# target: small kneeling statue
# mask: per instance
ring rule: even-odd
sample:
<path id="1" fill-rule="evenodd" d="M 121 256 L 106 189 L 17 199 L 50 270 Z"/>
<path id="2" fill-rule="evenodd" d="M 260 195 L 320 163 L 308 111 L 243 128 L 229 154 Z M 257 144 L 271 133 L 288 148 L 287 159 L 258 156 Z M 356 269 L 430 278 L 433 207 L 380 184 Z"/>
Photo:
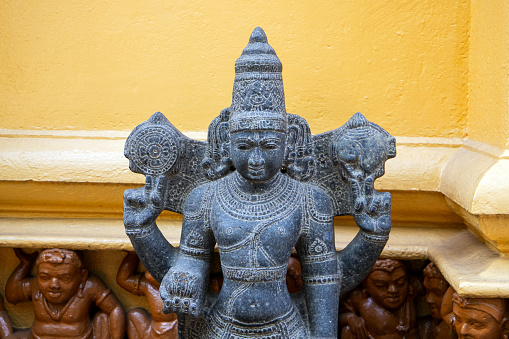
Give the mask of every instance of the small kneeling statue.
<path id="1" fill-rule="evenodd" d="M 338 296 L 356 286 L 370 270 L 386 243 L 390 229 L 390 194 L 375 191 L 373 187 L 374 180 L 384 174 L 384 162 L 395 155 L 394 138 L 358 113 L 342 128 L 313 137 L 304 119 L 286 112 L 282 79 L 282 65 L 261 28 L 256 28 L 235 66 L 236 73 L 231 106 L 223 111 L 210 125 L 208 143 L 204 143 L 186 138 L 158 112 L 134 130 L 126 142 L 125 155 L 130 159 L 130 170 L 147 175 L 145 187 L 125 191 L 124 197 L 124 220 L 126 231 L 140 259 L 156 280 L 161 281 L 160 293 L 164 303 L 164 312 L 177 312 L 180 338 L 337 338 Z M 154 222 L 163 209 L 184 214 L 179 249 L 170 246 Z M 360 229 L 354 240 L 339 254 L 335 247 L 333 216 L 352 214 Z M 288 262 L 294 248 L 298 254 L 302 267 L 303 293 L 290 294 L 285 283 Z M 219 251 L 224 282 L 219 294 L 209 293 L 208 284 L 211 256 L 216 244 Z"/>

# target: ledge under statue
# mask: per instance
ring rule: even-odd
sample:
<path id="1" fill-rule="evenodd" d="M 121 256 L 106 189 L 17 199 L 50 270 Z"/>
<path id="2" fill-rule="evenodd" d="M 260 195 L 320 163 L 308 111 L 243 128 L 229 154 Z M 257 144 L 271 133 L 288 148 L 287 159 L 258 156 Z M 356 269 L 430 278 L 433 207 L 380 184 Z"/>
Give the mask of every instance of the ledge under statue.
<path id="1" fill-rule="evenodd" d="M 379 256 L 388 239 L 391 226 L 390 215 L 391 195 L 374 189 L 374 181 L 384 174 L 384 161 L 395 156 L 395 138 L 357 112 L 343 127 L 314 136 L 303 117 L 286 113 L 281 63 L 261 28 L 255 28 L 235 66 L 232 105 L 221 112 L 209 126 L 207 143 L 187 138 L 159 112 L 135 128 L 127 140 L 124 150 L 132 171 L 146 175 L 146 183 L 143 187 L 126 191 L 124 195 L 124 220 L 126 232 L 145 267 L 157 281 L 161 282 L 160 291 L 166 313 L 178 313 L 179 338 L 337 338 L 338 298 L 363 280 Z M 180 246 L 176 249 L 165 238 L 156 225 L 156 219 L 164 209 L 183 214 Z M 360 229 L 352 242 L 341 252 L 336 251 L 333 218 L 340 215 L 352 215 Z M 300 293 L 289 294 L 285 282 L 288 260 L 295 249 L 300 259 L 304 286 Z M 220 293 L 209 292 L 208 284 L 211 256 L 217 244 L 224 280 Z"/>

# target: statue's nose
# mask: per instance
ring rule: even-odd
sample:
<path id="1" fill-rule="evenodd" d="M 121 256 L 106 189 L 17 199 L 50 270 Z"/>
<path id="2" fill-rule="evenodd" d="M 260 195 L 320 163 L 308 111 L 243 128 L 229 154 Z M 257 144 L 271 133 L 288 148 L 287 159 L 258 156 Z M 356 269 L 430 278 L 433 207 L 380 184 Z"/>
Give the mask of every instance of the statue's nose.
<path id="1" fill-rule="evenodd" d="M 254 166 L 260 166 L 264 164 L 264 159 L 262 156 L 260 149 L 257 147 L 255 147 L 251 154 L 250 158 L 249 159 L 249 165 Z"/>

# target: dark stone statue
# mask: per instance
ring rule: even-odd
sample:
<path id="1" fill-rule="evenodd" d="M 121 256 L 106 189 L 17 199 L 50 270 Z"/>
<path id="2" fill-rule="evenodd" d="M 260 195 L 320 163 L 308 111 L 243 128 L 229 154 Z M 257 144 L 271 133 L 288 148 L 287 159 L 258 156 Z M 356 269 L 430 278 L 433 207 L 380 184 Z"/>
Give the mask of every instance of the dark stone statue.
<path id="1" fill-rule="evenodd" d="M 34 309 L 35 319 L 31 328 L 25 331 L 15 332 L 16 337 L 21 339 L 52 338 L 86 339 L 105 338 L 120 339 L 124 337 L 126 323 L 125 318 L 125 313 L 120 303 L 109 288 L 97 277 L 89 274 L 83 263 L 82 257 L 77 252 L 65 249 L 49 249 L 42 251 L 37 257 L 37 252 L 30 254 L 25 253 L 19 249 L 15 249 L 16 256 L 20 259 L 20 264 L 11 274 L 6 285 L 6 298 L 9 302 L 14 304 L 31 301 Z M 37 277 L 29 276 L 31 267 L 36 257 Z M 96 306 L 99 310 L 91 320 L 91 310 Z"/>
<path id="2" fill-rule="evenodd" d="M 337 338 L 338 297 L 356 286 L 370 270 L 389 238 L 391 194 L 374 191 L 374 180 L 384 174 L 384 162 L 395 155 L 395 139 L 384 130 L 357 113 L 343 127 L 313 137 L 306 121 L 300 117 L 286 112 L 281 63 L 261 28 L 256 28 L 235 66 L 235 77 L 231 105 L 210 123 L 207 143 L 186 138 L 160 112 L 136 127 L 127 140 L 125 150 L 132 171 L 146 175 L 146 183 L 143 187 L 126 191 L 124 195 L 124 220 L 126 232 L 142 262 L 156 280 L 161 282 L 160 293 L 164 303 L 163 312 L 177 312 L 180 338 Z M 183 214 L 182 234 L 179 249 L 170 245 L 156 225 L 156 219 L 163 209 Z M 354 240 L 339 254 L 335 248 L 333 216 L 352 214 L 360 229 Z M 294 247 L 299 255 L 302 271 L 302 292 L 290 294 L 286 285 L 287 265 Z M 224 282 L 219 293 L 209 292 L 210 259 L 216 244 L 219 251 Z"/>

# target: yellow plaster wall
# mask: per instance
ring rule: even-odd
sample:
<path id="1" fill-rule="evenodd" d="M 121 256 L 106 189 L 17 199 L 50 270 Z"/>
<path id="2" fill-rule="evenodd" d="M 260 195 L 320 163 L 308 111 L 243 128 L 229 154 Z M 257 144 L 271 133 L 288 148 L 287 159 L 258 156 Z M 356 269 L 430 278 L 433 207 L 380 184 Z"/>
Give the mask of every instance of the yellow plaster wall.
<path id="1" fill-rule="evenodd" d="M 230 105 L 235 60 L 246 45 L 251 29 L 262 25 L 283 63 L 288 112 L 301 114 L 308 120 L 315 134 L 341 125 L 358 110 L 397 136 L 462 137 L 466 136 L 467 112 L 469 0 L 428 1 L 424 0 L 294 1 L 217 1 L 185 0 L 142 2 L 138 1 L 62 1 L 52 0 L 41 2 L 0 0 L 0 129 L 129 130 L 156 111 L 164 112 L 178 128 L 184 131 L 202 131 L 221 109 Z"/>
<path id="2" fill-rule="evenodd" d="M 472 0 L 471 7 L 471 25 L 470 88 L 469 97 L 470 103 L 469 112 L 468 135 L 470 139 L 490 144 L 505 149 L 509 144 L 509 24 L 509 2 L 497 0 Z"/>

